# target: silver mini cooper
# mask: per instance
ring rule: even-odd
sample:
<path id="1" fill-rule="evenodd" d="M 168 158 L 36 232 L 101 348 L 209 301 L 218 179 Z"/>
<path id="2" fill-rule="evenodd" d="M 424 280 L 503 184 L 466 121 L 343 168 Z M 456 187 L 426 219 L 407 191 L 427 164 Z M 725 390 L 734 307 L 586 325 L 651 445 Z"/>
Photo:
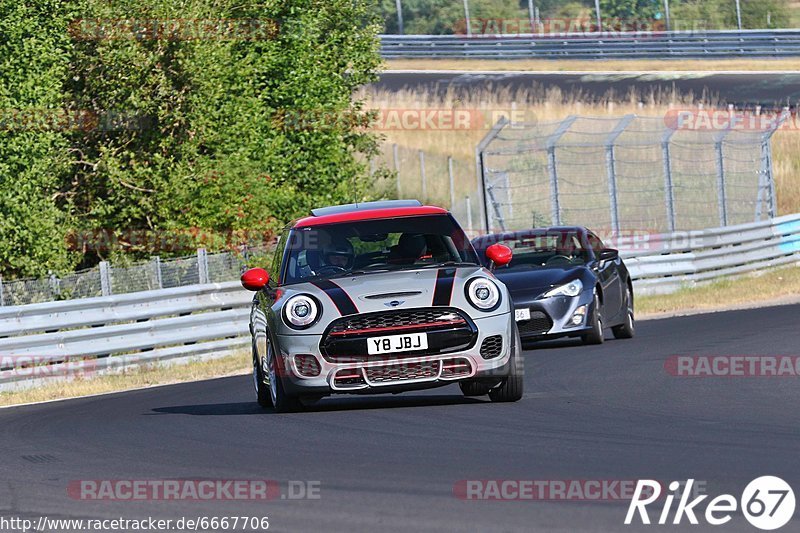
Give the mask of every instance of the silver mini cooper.
<path id="1" fill-rule="evenodd" d="M 257 267 L 242 274 L 242 286 L 255 292 L 250 319 L 254 382 L 259 404 L 279 412 L 293 411 L 326 395 L 341 393 L 372 394 L 393 393 L 458 383 L 466 396 L 488 395 L 493 402 L 519 401 L 523 393 L 523 366 L 521 345 L 507 288 L 482 266 L 471 243 L 454 218 L 444 209 L 422 205 L 416 201 L 392 201 L 354 204 L 313 210 L 311 216 L 295 221 L 281 234 L 271 269 L 273 276 Z M 490 266 L 507 264 L 511 259 L 511 249 L 499 244 L 485 250 Z"/>

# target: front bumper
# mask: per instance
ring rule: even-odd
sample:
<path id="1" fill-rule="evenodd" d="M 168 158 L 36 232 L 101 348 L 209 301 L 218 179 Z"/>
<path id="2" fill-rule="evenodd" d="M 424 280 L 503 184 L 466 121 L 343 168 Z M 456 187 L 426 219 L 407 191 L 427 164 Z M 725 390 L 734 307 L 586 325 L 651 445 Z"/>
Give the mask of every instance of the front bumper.
<path id="1" fill-rule="evenodd" d="M 471 348 L 454 352 L 404 357 L 400 353 L 389 356 L 371 356 L 365 361 L 333 362 L 324 358 L 320 352 L 321 335 L 278 335 L 276 339 L 281 357 L 280 372 L 284 387 L 288 394 L 325 395 L 336 393 L 378 393 L 397 392 L 441 386 L 467 379 L 500 380 L 509 374 L 513 338 L 512 323 L 513 317 L 508 313 L 473 320 L 478 330 L 477 340 Z M 303 364 L 298 364 L 298 356 L 305 357 L 313 354 L 319 366 L 319 374 L 314 376 L 303 376 L 307 371 Z M 481 355 L 481 349 L 489 345 L 495 349 L 488 360 Z M 498 349 L 497 336 L 502 338 L 502 346 Z"/>
<path id="2" fill-rule="evenodd" d="M 528 302 L 515 302 L 515 309 L 529 308 L 531 316 L 530 320 L 516 322 L 520 332 L 520 337 L 524 340 L 531 340 L 569 336 L 579 336 L 591 331 L 590 320 L 594 312 L 594 295 L 592 291 L 586 290 L 574 297 L 560 296 L 532 300 Z M 585 305 L 585 310 L 580 321 L 576 324 L 572 322 L 577 310 Z"/>

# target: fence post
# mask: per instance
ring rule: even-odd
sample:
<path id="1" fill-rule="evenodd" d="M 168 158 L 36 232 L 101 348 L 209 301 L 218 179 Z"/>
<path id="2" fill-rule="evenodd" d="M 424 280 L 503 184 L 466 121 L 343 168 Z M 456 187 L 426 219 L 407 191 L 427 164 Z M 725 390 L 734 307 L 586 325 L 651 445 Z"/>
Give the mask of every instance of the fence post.
<path id="1" fill-rule="evenodd" d="M 99 269 L 101 288 L 101 294 L 104 296 L 108 296 L 112 295 L 111 271 L 109 263 L 106 261 L 101 261 L 99 264 Z"/>
<path id="2" fill-rule="evenodd" d="M 3 289 L 2 276 L 0 276 L 0 306 L 4 306 L 5 304 L 4 291 Z"/>
<path id="3" fill-rule="evenodd" d="M 505 116 L 501 116 L 490 132 L 481 140 L 476 149 L 477 191 L 479 195 L 480 214 L 483 219 L 487 233 L 490 231 L 489 216 L 489 210 L 487 204 L 487 196 L 485 191 L 486 183 L 486 165 L 485 150 L 509 122 Z"/>
<path id="4" fill-rule="evenodd" d="M 404 35 L 404 26 L 402 10 L 401 0 L 396 0 L 396 5 L 398 24 L 398 32 L 400 35 Z"/>
<path id="5" fill-rule="evenodd" d="M 153 259 L 153 265 L 155 273 L 157 285 L 158 289 L 163 289 L 163 282 L 161 264 L 160 256 L 154 256 Z"/>
<path id="6" fill-rule="evenodd" d="M 197 248 L 197 254 L 199 282 L 199 284 L 206 284 L 210 283 L 209 278 L 207 255 L 206 249 L 202 248 Z"/>
<path id="7" fill-rule="evenodd" d="M 765 191 L 769 196 L 768 210 L 769 210 L 768 218 L 773 218 L 777 216 L 777 201 L 772 163 L 771 138 L 772 136 L 790 116 L 790 109 L 785 106 L 779 118 L 765 134 L 762 140 L 762 166 L 761 171 L 763 178 Z M 760 220 L 760 211 L 756 212 L 756 220 Z M 759 199 L 762 198 L 761 188 L 759 188 Z M 759 201 L 758 205 L 760 209 L 761 202 Z"/>
<path id="8" fill-rule="evenodd" d="M 398 199 L 402 198 L 401 194 L 400 181 L 400 166 L 398 150 L 398 146 L 395 142 L 393 145 L 393 157 L 394 167 L 396 174 L 396 179 L 397 197 Z"/>
<path id="9" fill-rule="evenodd" d="M 449 181 L 450 203 L 450 208 L 452 211 L 455 207 L 455 199 L 454 182 L 453 161 L 452 156 L 448 156 L 448 169 Z"/>
<path id="10" fill-rule="evenodd" d="M 424 151 L 419 150 L 420 173 L 421 179 L 421 200 L 425 203 L 427 200 L 427 186 L 426 177 L 425 164 Z"/>
<path id="11" fill-rule="evenodd" d="M 727 205 L 724 162 L 723 155 L 723 141 L 731 129 L 727 129 L 715 137 L 715 158 L 717 177 L 717 193 L 719 217 L 719 222 L 721 227 L 728 225 L 727 214 Z"/>
<path id="12" fill-rule="evenodd" d="M 675 130 L 668 128 L 665 132 L 662 139 L 662 152 L 664 173 L 665 185 L 665 203 L 668 227 L 668 232 L 673 233 L 676 227 L 675 220 L 674 193 L 674 187 L 672 177 L 670 146 L 670 141 Z"/>
<path id="13" fill-rule="evenodd" d="M 621 118 L 606 140 L 606 158 L 611 221 L 612 230 L 618 237 L 620 232 L 620 228 L 618 202 L 618 193 L 617 189 L 615 164 L 614 145 L 618 137 L 623 133 L 625 129 L 635 117 L 635 115 L 629 114 Z"/>
<path id="14" fill-rule="evenodd" d="M 558 141 L 569 129 L 577 119 L 577 116 L 570 115 L 560 123 L 557 129 L 547 140 L 545 144 L 547 153 L 548 167 L 548 171 L 550 183 L 551 215 L 551 220 L 553 225 L 561 225 L 561 220 L 560 196 L 559 189 L 557 167 L 557 161 L 555 151 L 556 145 Z"/>

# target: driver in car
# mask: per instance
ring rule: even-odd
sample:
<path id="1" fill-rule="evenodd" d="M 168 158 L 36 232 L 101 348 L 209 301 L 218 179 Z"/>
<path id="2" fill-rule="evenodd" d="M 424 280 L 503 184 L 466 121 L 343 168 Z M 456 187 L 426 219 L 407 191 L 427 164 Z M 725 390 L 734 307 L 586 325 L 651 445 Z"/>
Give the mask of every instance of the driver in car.
<path id="1" fill-rule="evenodd" d="M 339 239 L 324 246 L 322 256 L 323 267 L 328 266 L 345 271 L 353 268 L 355 253 L 352 245 L 347 239 Z"/>

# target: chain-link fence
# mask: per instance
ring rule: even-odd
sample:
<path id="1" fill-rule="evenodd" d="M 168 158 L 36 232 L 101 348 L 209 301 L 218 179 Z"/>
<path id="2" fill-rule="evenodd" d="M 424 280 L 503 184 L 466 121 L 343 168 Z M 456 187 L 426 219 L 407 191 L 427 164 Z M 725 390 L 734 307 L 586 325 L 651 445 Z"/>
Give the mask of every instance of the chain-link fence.
<path id="1" fill-rule="evenodd" d="M 204 249 L 200 249 L 192 256 L 165 260 L 155 257 L 150 260 L 126 266 L 114 266 L 107 262 L 101 262 L 97 267 L 68 274 L 62 277 L 52 275 L 48 278 L 5 281 L 0 280 L 0 305 L 8 306 L 120 294 L 197 284 L 229 281 L 238 279 L 244 269 L 249 254 L 264 251 L 258 248 L 241 254 L 230 252 L 207 254 Z"/>
<path id="2" fill-rule="evenodd" d="M 754 121 L 747 127 L 735 128 L 736 121 L 728 121 L 725 128 L 691 122 L 691 128 L 675 120 L 631 115 L 616 118 L 570 117 L 558 122 L 510 124 L 502 119 L 479 149 L 485 203 L 481 206 L 482 228 L 491 231 L 515 230 L 548 225 L 584 225 L 613 232 L 642 231 L 662 233 L 724 226 L 767 219 L 776 216 L 776 202 L 771 159 L 770 138 L 785 117 L 785 113 L 775 120 Z"/>

